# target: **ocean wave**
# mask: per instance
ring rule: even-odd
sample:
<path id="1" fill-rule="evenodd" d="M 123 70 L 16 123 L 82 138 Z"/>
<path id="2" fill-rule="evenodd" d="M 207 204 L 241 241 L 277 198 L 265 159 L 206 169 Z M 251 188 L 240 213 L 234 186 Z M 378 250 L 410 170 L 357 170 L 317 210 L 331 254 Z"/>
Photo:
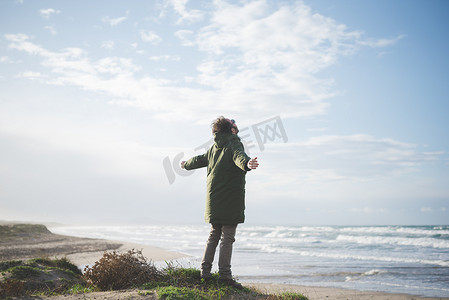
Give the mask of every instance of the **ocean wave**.
<path id="1" fill-rule="evenodd" d="M 370 234 L 393 235 L 399 235 L 397 234 L 406 235 L 432 236 L 435 235 L 449 235 L 449 228 L 446 226 L 422 226 L 418 227 L 408 226 L 372 226 L 374 227 L 368 226 L 364 227 L 344 227 L 339 230 L 342 232 L 349 233 L 366 233 Z"/>
<path id="2" fill-rule="evenodd" d="M 389 273 L 386 270 L 374 269 L 367 271 L 362 274 L 362 276 L 371 276 L 375 275 Z"/>
<path id="3" fill-rule="evenodd" d="M 389 226 L 359 226 L 341 227 L 337 226 L 333 227 L 329 226 L 297 226 L 299 227 L 277 226 L 272 227 L 266 226 L 252 226 L 239 228 L 239 232 L 249 235 L 256 236 L 263 236 L 269 238 L 301 237 L 308 236 L 322 236 L 327 237 L 336 234 L 346 233 L 347 234 L 359 234 L 371 236 L 387 236 L 424 237 L 441 237 L 445 238 L 449 236 L 449 226 Z"/>
<path id="4" fill-rule="evenodd" d="M 319 250 L 311 251 L 291 249 L 292 248 L 284 248 L 273 245 L 255 243 L 246 244 L 238 250 L 240 251 L 248 251 L 253 252 L 253 251 L 265 253 L 272 253 L 296 255 L 308 257 L 317 257 L 328 258 L 338 260 L 351 260 L 374 261 L 378 261 L 396 263 L 405 263 L 420 264 L 441 266 L 445 267 L 449 267 L 449 260 L 437 260 L 417 258 L 409 258 L 386 256 L 362 255 L 357 254 L 341 253 L 337 251 L 331 252 L 323 252 Z M 374 269 L 365 274 L 367 276 L 375 272 L 380 272 L 380 270 Z"/>
<path id="5" fill-rule="evenodd" d="M 344 235 L 340 235 L 335 239 L 338 241 L 348 243 L 353 243 L 371 245 L 389 244 L 394 245 L 408 246 L 427 247 L 446 249 L 449 249 L 449 240 L 438 239 L 432 238 L 418 238 L 396 237 L 374 236 L 356 236 Z"/>
<path id="6" fill-rule="evenodd" d="M 297 251 L 297 254 L 304 256 L 315 257 L 320 257 L 337 259 L 354 260 L 361 260 L 368 261 L 366 260 L 378 261 L 402 263 L 424 264 L 429 265 L 436 265 L 445 267 L 449 267 L 449 261 L 441 260 L 416 259 L 412 259 L 395 257 L 381 256 L 359 255 L 353 254 L 333 253 L 329 253 L 306 251 Z"/>
<path id="7" fill-rule="evenodd" d="M 328 226 L 247 226 L 249 227 L 244 226 L 246 227 L 242 227 L 238 229 L 242 231 L 255 232 L 269 232 L 267 233 L 274 232 L 310 232 L 314 233 L 325 232 L 334 232 L 340 230 L 336 227 Z"/>

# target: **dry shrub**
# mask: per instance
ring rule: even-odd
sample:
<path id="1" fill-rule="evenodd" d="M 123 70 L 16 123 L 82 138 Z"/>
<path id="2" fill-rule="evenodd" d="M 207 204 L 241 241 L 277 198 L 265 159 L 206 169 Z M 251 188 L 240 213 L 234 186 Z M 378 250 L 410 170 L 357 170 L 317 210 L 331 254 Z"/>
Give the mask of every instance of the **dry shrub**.
<path id="1" fill-rule="evenodd" d="M 152 281 L 158 280 L 162 275 L 152 263 L 147 262 L 147 259 L 142 255 L 142 251 L 138 251 L 133 249 L 125 253 L 120 253 L 116 251 L 109 252 L 105 252 L 102 258 L 91 267 L 86 267 L 84 270 L 84 278 L 89 284 L 94 285 L 103 290 L 113 290 L 124 289 L 143 284 Z"/>

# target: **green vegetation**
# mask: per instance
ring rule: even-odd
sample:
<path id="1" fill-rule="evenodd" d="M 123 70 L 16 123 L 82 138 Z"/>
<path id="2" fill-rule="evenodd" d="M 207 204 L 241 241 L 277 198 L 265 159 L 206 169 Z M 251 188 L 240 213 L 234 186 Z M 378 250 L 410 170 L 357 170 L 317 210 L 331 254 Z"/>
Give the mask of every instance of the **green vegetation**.
<path id="1" fill-rule="evenodd" d="M 2 272 L 16 266 L 22 265 L 20 264 L 24 263 L 20 260 L 14 260 L 10 261 L 6 261 L 0 262 L 0 272 Z"/>
<path id="2" fill-rule="evenodd" d="M 33 267 L 29 266 L 17 266 L 11 268 L 7 270 L 11 273 L 11 278 L 14 279 L 20 280 L 32 278 L 41 275 L 41 270 L 38 268 Z"/>
<path id="3" fill-rule="evenodd" d="M 30 261 L 32 263 L 34 263 L 46 266 L 50 269 L 51 268 L 63 270 L 70 273 L 70 275 L 76 276 L 78 275 L 82 275 L 82 273 L 80 269 L 72 263 L 66 258 L 57 259 L 41 258 L 37 258 Z"/>
<path id="4" fill-rule="evenodd" d="M 184 268 L 175 266 L 171 263 L 167 263 L 166 267 L 161 269 L 156 268 L 152 262 L 148 262 L 141 252 L 133 249 L 125 253 L 111 252 L 105 252 L 102 258 L 90 267 L 86 267 L 84 274 L 74 265 L 66 259 L 57 259 L 39 258 L 26 261 L 12 261 L 0 263 L 1 276 L 0 285 L 0 298 L 20 296 L 70 294 L 85 294 L 97 291 L 104 291 L 134 288 L 139 290 L 139 295 L 156 295 L 158 299 L 186 299 L 190 300 L 221 299 L 261 299 L 284 300 L 308 300 L 305 296 L 294 293 L 285 293 L 278 295 L 271 295 L 263 294 L 253 289 L 245 288 L 240 290 L 219 283 L 218 274 L 214 273 L 211 279 L 207 280 L 201 279 L 199 270 L 192 268 Z"/>
<path id="5" fill-rule="evenodd" d="M 200 290 L 192 289 L 184 287 L 179 287 L 169 286 L 167 287 L 162 287 L 155 289 L 157 290 L 157 294 L 160 299 L 165 299 L 170 300 L 174 299 L 197 300 L 203 300 L 212 299 L 206 297 L 202 295 L 202 291 Z"/>
<path id="6" fill-rule="evenodd" d="M 0 298 L 26 296 L 40 294 L 49 295 L 62 293 L 76 285 L 86 285 L 82 279 L 82 273 L 76 266 L 69 262 L 66 258 L 58 259 L 39 258 L 26 261 L 6 261 L 0 263 L 1 276 L 0 277 Z"/>
<path id="7" fill-rule="evenodd" d="M 289 292 L 285 292 L 279 295 L 279 299 L 286 300 L 308 300 L 308 298 L 300 294 Z"/>
<path id="8" fill-rule="evenodd" d="M 68 289 L 66 291 L 67 294 L 75 294 L 88 293 L 96 291 L 96 288 L 93 286 L 88 286 L 81 284 L 75 284 L 75 285 Z"/>

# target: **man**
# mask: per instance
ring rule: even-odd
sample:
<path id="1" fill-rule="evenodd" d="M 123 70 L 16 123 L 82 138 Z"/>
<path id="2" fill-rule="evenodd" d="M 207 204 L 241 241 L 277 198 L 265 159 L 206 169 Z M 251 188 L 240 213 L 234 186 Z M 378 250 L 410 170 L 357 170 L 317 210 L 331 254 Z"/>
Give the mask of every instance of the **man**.
<path id="1" fill-rule="evenodd" d="M 252 159 L 246 154 L 242 143 L 237 135 L 239 131 L 235 121 L 220 116 L 212 124 L 212 132 L 214 136 L 214 143 L 206 153 L 181 162 L 181 168 L 190 170 L 207 166 L 207 190 L 205 216 L 205 221 L 211 224 L 211 229 L 201 264 L 201 277 L 205 279 L 211 278 L 211 270 L 216 248 L 221 237 L 218 265 L 219 269 L 219 282 L 241 289 L 242 285 L 232 279 L 231 264 L 232 248 L 235 238 L 237 224 L 244 222 L 245 196 L 245 176 L 247 172 L 258 167 L 257 157 Z"/>

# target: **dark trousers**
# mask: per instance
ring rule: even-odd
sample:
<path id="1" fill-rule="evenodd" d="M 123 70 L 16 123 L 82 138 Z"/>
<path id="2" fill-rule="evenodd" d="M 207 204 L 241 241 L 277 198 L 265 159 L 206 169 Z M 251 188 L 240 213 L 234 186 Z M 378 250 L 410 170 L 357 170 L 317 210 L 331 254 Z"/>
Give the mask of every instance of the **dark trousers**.
<path id="1" fill-rule="evenodd" d="M 230 225 L 216 224 L 211 224 L 211 229 L 202 261 L 201 266 L 201 273 L 202 277 L 206 277 L 210 276 L 210 274 L 217 246 L 221 238 L 219 253 L 219 259 L 218 263 L 219 269 L 219 279 L 232 279 L 231 265 L 231 261 L 233 245 L 235 238 L 237 224 Z"/>

